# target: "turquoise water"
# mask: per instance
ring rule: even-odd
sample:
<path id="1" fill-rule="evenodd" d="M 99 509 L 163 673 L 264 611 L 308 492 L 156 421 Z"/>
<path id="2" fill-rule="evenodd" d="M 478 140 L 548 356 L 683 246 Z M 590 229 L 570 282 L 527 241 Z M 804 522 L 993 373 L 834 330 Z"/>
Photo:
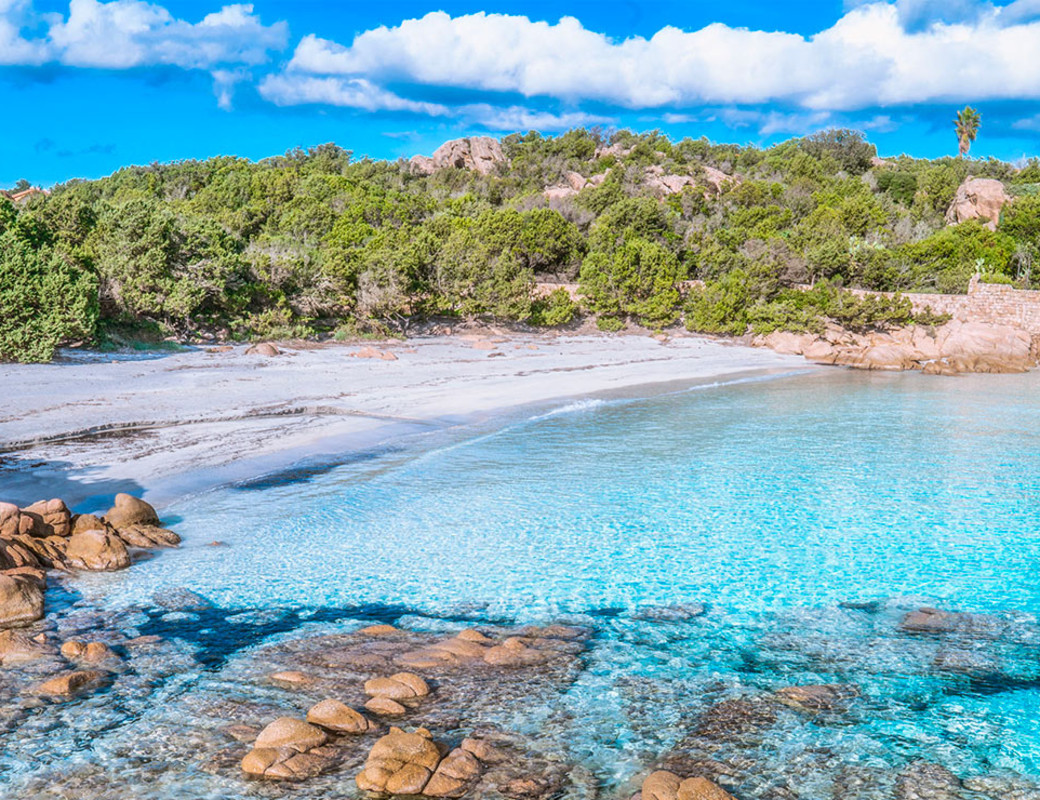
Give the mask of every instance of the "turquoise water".
<path id="1" fill-rule="evenodd" d="M 570 621 L 595 629 L 583 673 L 567 691 L 571 754 L 605 785 L 618 787 L 680 741 L 686 724 L 715 702 L 801 683 L 856 683 L 862 695 L 836 723 L 790 719 L 782 737 L 744 747 L 742 755 L 761 764 L 761 774 L 783 774 L 792 797 L 831 797 L 837 774 L 852 768 L 895 771 L 918 758 L 940 763 L 964 779 L 1040 781 L 1040 438 L 1040 375 L 947 378 L 832 371 L 657 392 L 649 397 L 584 400 L 484 424 L 478 435 L 454 433 L 424 438 L 329 469 L 280 476 L 190 498 L 169 509 L 186 546 L 136 566 L 127 574 L 78 578 L 75 589 L 94 604 L 147 606 L 152 593 L 175 585 L 197 591 L 224 609 L 373 609 L 417 627 L 436 629 L 462 614 L 479 622 Z M 903 614 L 922 605 L 995 614 L 1001 621 L 1000 633 L 966 639 L 906 635 L 897 628 Z M 989 666 L 970 675 L 943 673 L 932 662 L 942 648 L 970 653 Z M 639 619 L 646 605 L 706 604 L 703 616 L 664 623 Z M 764 776 L 741 785 L 741 797 L 770 797 Z M 360 624 L 329 619 L 330 630 Z"/>

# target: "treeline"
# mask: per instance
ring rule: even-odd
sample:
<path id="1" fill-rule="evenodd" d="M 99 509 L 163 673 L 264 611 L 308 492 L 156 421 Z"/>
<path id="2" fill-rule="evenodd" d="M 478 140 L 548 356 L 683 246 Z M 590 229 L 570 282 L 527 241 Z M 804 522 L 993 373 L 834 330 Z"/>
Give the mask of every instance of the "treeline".
<path id="1" fill-rule="evenodd" d="M 258 162 L 225 158 L 126 168 L 103 180 L 69 182 L 16 207 L 0 200 L 0 359 L 48 360 L 60 344 L 117 342 L 146 334 L 190 338 L 206 333 L 229 339 L 305 337 L 407 329 L 411 321 L 434 316 L 481 317 L 559 327 L 589 312 L 606 331 L 632 322 L 658 329 L 684 321 L 690 329 L 725 333 L 811 328 L 828 316 L 862 327 L 909 320 L 908 303 L 855 300 L 842 286 L 888 291 L 964 291 L 972 274 L 980 270 L 993 279 L 1032 285 L 1040 237 L 1040 163 L 1018 169 L 998 161 L 899 159 L 874 167 L 875 148 L 853 131 L 830 131 L 763 150 L 686 139 L 675 144 L 663 135 L 574 130 L 560 136 L 512 135 L 502 141 L 509 163 L 490 176 L 454 167 L 427 176 L 412 174 L 407 163 L 352 159 L 351 153 L 330 144 Z M 943 215 L 967 175 L 1002 179 L 1018 199 L 1006 208 L 997 232 L 973 222 L 947 227 Z M 570 196 L 548 200 L 543 190 L 564 180 L 567 172 L 606 178 Z M 696 178 L 697 185 L 664 196 L 648 170 Z M 536 297 L 535 284 L 578 281 L 584 300 L 580 309 L 564 290 Z M 707 169 L 737 176 L 716 190 Z M 702 290 L 681 291 L 691 278 L 706 282 Z M 806 282 L 818 286 L 813 293 L 792 291 Z"/>

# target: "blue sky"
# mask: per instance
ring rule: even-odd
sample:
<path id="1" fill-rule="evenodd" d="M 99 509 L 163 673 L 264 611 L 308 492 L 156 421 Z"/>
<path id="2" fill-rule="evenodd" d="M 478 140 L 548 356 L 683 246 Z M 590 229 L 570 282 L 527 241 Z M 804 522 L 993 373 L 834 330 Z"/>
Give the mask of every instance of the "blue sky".
<path id="1" fill-rule="evenodd" d="M 863 129 L 884 154 L 908 153 L 929 158 L 957 151 L 950 123 L 956 109 L 970 102 L 983 113 L 983 128 L 972 154 L 1016 160 L 1040 152 L 1040 0 L 991 3 L 971 0 L 856 0 L 786 4 L 747 0 L 658 2 L 415 2 L 380 3 L 262 0 L 242 5 L 188 0 L 0 0 L 0 101 L 7 112 L 0 133 L 0 188 L 23 178 L 44 186 L 75 177 L 99 177 L 124 165 L 231 154 L 256 159 L 331 140 L 359 155 L 387 158 L 430 152 L 446 139 L 473 134 L 498 135 L 533 128 L 549 133 L 579 125 L 663 130 L 675 138 L 707 136 L 715 141 L 767 144 L 835 125 Z"/>

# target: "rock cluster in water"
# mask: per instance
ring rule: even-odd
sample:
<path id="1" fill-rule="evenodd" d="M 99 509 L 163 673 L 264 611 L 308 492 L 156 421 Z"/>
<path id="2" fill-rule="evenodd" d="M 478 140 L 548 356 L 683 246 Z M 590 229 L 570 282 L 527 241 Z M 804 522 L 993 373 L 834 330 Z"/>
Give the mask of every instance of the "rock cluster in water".
<path id="1" fill-rule="evenodd" d="M 541 798 L 558 791 L 562 778 L 552 766 L 523 751 L 522 743 L 499 732 L 462 736 L 454 748 L 430 730 L 458 731 L 462 727 L 479 726 L 485 703 L 497 708 L 521 700 L 534 701 L 541 695 L 558 693 L 575 667 L 588 631 L 567 626 L 529 627 L 509 632 L 482 632 L 470 628 L 448 636 L 415 633 L 387 625 L 373 625 L 349 635 L 322 637 L 275 646 L 267 652 L 292 668 L 271 674 L 272 682 L 294 692 L 330 695 L 309 707 L 304 719 L 284 716 L 266 724 L 239 765 L 245 774 L 259 779 L 300 781 L 334 770 L 350 772 L 354 768 L 357 788 L 383 794 L 459 798 L 484 781 L 488 790 L 505 792 L 507 796 Z M 409 716 L 420 716 L 423 724 L 408 732 L 402 727 L 384 728 L 381 721 Z M 343 700 L 366 696 L 363 712 Z M 411 672 L 421 664 L 436 680 Z M 363 745 L 369 734 L 379 737 L 373 744 Z M 468 710 L 469 719 L 459 719 L 459 710 Z"/>
<path id="2" fill-rule="evenodd" d="M 177 546 L 181 540 L 176 534 L 162 527 L 155 510 L 150 504 L 126 494 L 117 494 L 112 508 L 102 517 L 91 515 L 73 515 L 61 499 L 40 501 L 24 508 L 8 503 L 0 503 L 0 629 L 23 626 L 41 619 L 44 613 L 45 571 L 53 569 L 58 570 L 111 571 L 130 567 L 132 548 L 146 549 Z"/>
<path id="3" fill-rule="evenodd" d="M 628 797 L 638 790 L 642 800 L 744 800 L 773 797 L 783 800 L 950 800 L 1029 800 L 1040 795 L 1040 786 L 1023 777 L 992 772 L 963 778 L 923 757 L 886 769 L 843 760 L 832 732 L 859 730 L 864 721 L 887 713 L 891 697 L 872 697 L 872 685 L 847 667 L 896 643 L 899 654 L 915 653 L 915 677 L 954 686 L 1035 685 L 1037 672 L 1008 670 L 1009 654 L 1022 647 L 1035 654 L 1040 631 L 1003 617 L 900 604 L 879 612 L 882 603 L 852 603 L 833 611 L 845 626 L 856 619 L 873 620 L 876 635 L 869 644 L 816 639 L 803 618 L 790 631 L 773 625 L 757 639 L 756 675 L 777 674 L 781 679 L 680 686 L 676 729 L 670 738 L 647 736 L 635 755 L 632 782 L 609 795 L 571 746 L 580 712 L 573 688 L 580 676 L 595 672 L 593 630 L 615 625 L 635 636 L 624 643 L 663 658 L 665 641 L 719 640 L 707 633 L 717 617 L 702 605 L 648 606 L 626 615 L 570 618 L 571 625 L 459 628 L 462 622 L 438 622 L 438 634 L 378 623 L 346 634 L 313 635 L 255 647 L 273 610 L 234 611 L 227 626 L 247 630 L 238 660 L 210 670 L 179 638 L 182 625 L 201 637 L 222 612 L 187 590 L 167 589 L 154 598 L 155 608 L 105 613 L 78 608 L 49 613 L 45 622 L 0 630 L 0 689 L 10 741 L 37 736 L 56 725 L 79 725 L 78 736 L 99 737 L 112 764 L 54 759 L 22 788 L 22 795 L 49 800 L 64 796 L 117 800 L 159 774 L 186 783 L 183 796 L 210 796 L 214 779 L 231 795 L 318 798 L 364 791 L 383 795 L 544 800 L 557 797 Z M 16 537 L 73 539 L 77 530 L 99 530 L 131 552 L 138 542 L 170 542 L 149 505 L 121 498 L 103 518 L 74 517 L 58 500 L 4 513 L 4 540 L 35 554 Z M 604 693 L 621 697 L 618 708 L 633 731 L 661 725 L 651 711 L 667 701 L 668 685 L 641 675 Z M 25 593 L 30 566 L 4 569 L 8 617 L 32 622 L 35 612 Z M 168 690 L 183 674 L 198 676 L 199 688 L 183 693 Z M 63 569 L 74 569 L 66 545 L 51 543 Z M 122 739 L 113 735 L 132 716 L 147 718 Z M 128 763 L 140 784 L 121 783 L 120 766 Z M 793 732 L 812 736 L 808 746 L 786 741 Z M 777 752 L 792 758 L 778 770 Z"/>

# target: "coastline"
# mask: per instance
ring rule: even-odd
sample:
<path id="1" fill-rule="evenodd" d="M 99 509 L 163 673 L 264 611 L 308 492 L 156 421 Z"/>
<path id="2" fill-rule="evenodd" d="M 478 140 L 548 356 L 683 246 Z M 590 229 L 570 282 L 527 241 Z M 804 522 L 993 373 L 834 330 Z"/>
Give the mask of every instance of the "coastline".
<path id="1" fill-rule="evenodd" d="M 284 349 L 278 356 L 247 354 L 247 347 L 198 349 L 165 355 L 128 356 L 84 352 L 52 365 L 0 365 L 0 381 L 9 386 L 0 423 L 0 481 L 5 499 L 27 504 L 43 496 L 61 496 L 88 510 L 105 505 L 117 491 L 143 496 L 158 507 L 191 493 L 287 469 L 297 464 L 362 452 L 426 433 L 469 427 L 510 410 L 663 384 L 728 379 L 751 373 L 818 369 L 800 357 L 697 337 L 684 337 L 662 341 L 644 336 L 572 335 L 495 335 L 482 332 L 387 342 L 378 345 L 336 344 Z"/>

